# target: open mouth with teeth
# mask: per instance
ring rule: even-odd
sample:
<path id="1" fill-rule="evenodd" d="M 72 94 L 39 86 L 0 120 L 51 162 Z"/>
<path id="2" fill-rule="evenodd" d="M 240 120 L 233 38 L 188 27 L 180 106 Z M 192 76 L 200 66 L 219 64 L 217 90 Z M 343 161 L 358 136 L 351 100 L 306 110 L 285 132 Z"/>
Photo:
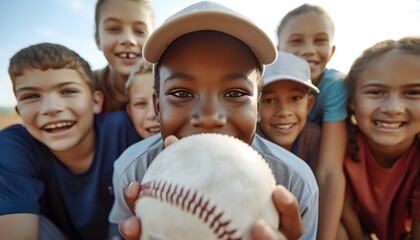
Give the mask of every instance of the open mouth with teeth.
<path id="1" fill-rule="evenodd" d="M 42 129 L 50 133 L 59 131 L 66 130 L 72 127 L 75 123 L 76 122 L 70 121 L 64 121 L 66 122 L 61 122 L 48 124 L 43 127 Z"/>
<path id="2" fill-rule="evenodd" d="M 128 59 L 134 59 L 140 57 L 140 55 L 135 53 L 121 53 L 117 54 L 118 57 Z"/>
<path id="3" fill-rule="evenodd" d="M 403 122 L 393 123 L 389 123 L 378 121 L 374 121 L 375 126 L 382 129 L 389 129 L 391 130 L 400 128 L 403 124 Z"/>
<path id="4" fill-rule="evenodd" d="M 145 128 L 145 130 L 152 134 L 155 134 L 160 132 L 160 126 L 155 126 L 151 127 Z"/>
<path id="5" fill-rule="evenodd" d="M 272 126 L 281 132 L 287 132 L 291 130 L 296 124 L 292 124 L 294 123 L 290 124 L 276 124 Z"/>

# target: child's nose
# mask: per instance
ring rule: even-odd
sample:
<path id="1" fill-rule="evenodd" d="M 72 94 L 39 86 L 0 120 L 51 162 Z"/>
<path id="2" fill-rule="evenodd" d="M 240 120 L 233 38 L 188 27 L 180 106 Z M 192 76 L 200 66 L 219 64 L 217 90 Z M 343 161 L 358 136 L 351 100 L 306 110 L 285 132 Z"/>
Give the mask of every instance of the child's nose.
<path id="1" fill-rule="evenodd" d="M 147 112 L 146 114 L 146 118 L 149 120 L 154 120 L 156 119 L 156 115 L 153 104 L 148 104 Z"/>
<path id="2" fill-rule="evenodd" d="M 388 96 L 381 102 L 380 111 L 387 114 L 392 115 L 397 115 L 403 113 L 405 108 L 404 104 L 401 100 L 397 94 L 391 94 Z"/>
<path id="3" fill-rule="evenodd" d="M 191 123 L 194 127 L 198 127 L 207 129 L 218 128 L 223 127 L 226 123 L 226 113 L 224 108 L 220 104 L 216 98 L 210 99 L 203 99 L 197 105 L 192 115 L 191 119 Z"/>
<path id="4" fill-rule="evenodd" d="M 60 97 L 56 96 L 53 94 L 49 95 L 47 95 L 43 96 L 41 105 L 39 111 L 41 114 L 46 115 L 56 114 L 62 111 L 63 111 L 64 107 L 60 99 Z"/>
<path id="5" fill-rule="evenodd" d="M 128 46 L 133 46 L 137 44 L 137 42 L 134 34 L 131 29 L 125 29 L 121 35 L 121 39 L 120 40 L 121 44 Z"/>

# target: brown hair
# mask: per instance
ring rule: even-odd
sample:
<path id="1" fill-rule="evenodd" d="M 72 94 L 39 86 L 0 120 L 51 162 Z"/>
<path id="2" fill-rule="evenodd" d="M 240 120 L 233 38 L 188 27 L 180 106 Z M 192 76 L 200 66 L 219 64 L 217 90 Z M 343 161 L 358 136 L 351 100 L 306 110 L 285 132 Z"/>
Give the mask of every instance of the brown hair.
<path id="1" fill-rule="evenodd" d="M 412 54 L 420 57 L 420 38 L 414 37 L 408 37 L 397 40 L 387 40 L 377 43 L 364 51 L 353 63 L 348 74 L 345 79 L 346 84 L 349 98 L 349 101 L 354 97 L 357 81 L 362 72 L 363 72 L 368 68 L 370 63 L 374 62 L 377 58 L 393 50 L 401 51 L 408 54 Z M 359 148 L 356 141 L 356 136 L 358 129 L 356 125 L 351 122 L 351 116 L 353 111 L 348 107 L 349 116 L 350 115 L 347 119 L 347 123 L 349 128 L 350 134 L 350 153 L 353 161 L 358 162 L 358 152 Z"/>
<path id="2" fill-rule="evenodd" d="M 140 60 L 132 69 L 129 76 L 127 81 L 125 84 L 125 90 L 126 94 L 128 93 L 131 87 L 134 80 L 134 77 L 139 74 L 152 73 L 153 71 L 153 64 L 148 63 L 148 62 L 143 59 L 140 59 Z"/>
<path id="3" fill-rule="evenodd" d="M 14 88 L 14 84 L 16 77 L 22 76 L 27 70 L 36 69 L 44 71 L 50 69 L 71 69 L 76 70 L 87 83 L 91 89 L 94 89 L 92 72 L 89 64 L 79 55 L 75 52 L 59 44 L 45 43 L 39 43 L 41 44 L 32 45 L 22 49 L 15 54 L 10 60 L 8 71 Z"/>
<path id="4" fill-rule="evenodd" d="M 289 21 L 291 19 L 294 17 L 304 13 L 313 12 L 317 13 L 323 16 L 330 22 L 332 28 L 333 36 L 335 31 L 334 23 L 331 17 L 326 10 L 319 6 L 307 4 L 304 4 L 288 12 L 282 19 L 279 24 L 277 28 L 277 37 L 279 37 L 281 32 Z"/>
<path id="5" fill-rule="evenodd" d="M 100 18 L 100 14 L 101 8 L 107 0 L 97 0 L 97 2 L 95 8 L 95 36 L 98 36 L 99 24 Z M 155 19 L 153 10 L 149 1 L 150 0 L 119 0 L 122 1 L 131 1 L 139 3 L 147 10 L 148 10 L 149 16 L 153 25 L 154 25 L 154 21 Z"/>

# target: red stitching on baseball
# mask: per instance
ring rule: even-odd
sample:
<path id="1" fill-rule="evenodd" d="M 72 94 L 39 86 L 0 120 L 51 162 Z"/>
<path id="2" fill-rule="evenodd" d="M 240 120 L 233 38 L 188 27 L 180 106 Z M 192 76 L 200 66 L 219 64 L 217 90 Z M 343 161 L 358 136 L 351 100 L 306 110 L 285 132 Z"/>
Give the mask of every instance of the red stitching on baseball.
<path id="1" fill-rule="evenodd" d="M 233 236 L 237 231 L 236 229 L 230 230 L 229 229 L 230 220 L 222 221 L 223 211 L 217 214 L 209 224 L 208 221 L 209 219 L 216 214 L 216 205 L 210 206 L 209 200 L 203 200 L 204 196 L 198 196 L 197 191 L 190 195 L 190 190 L 182 187 L 179 190 L 177 185 L 174 186 L 170 183 L 163 182 L 163 184 L 159 181 L 155 182 L 142 183 L 139 198 L 148 197 L 156 198 L 168 203 L 179 207 L 183 210 L 185 210 L 196 216 L 210 227 L 218 238 L 218 239 L 229 240 L 239 240 L 242 238 L 233 238 Z M 189 205 L 185 206 L 186 202 Z"/>

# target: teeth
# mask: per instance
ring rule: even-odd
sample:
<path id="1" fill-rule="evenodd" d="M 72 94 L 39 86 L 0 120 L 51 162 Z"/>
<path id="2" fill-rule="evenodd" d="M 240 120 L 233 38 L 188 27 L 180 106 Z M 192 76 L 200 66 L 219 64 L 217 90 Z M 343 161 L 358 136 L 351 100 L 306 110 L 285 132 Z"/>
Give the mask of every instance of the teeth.
<path id="1" fill-rule="evenodd" d="M 159 132 L 160 131 L 160 127 L 152 127 L 147 129 L 149 130 L 147 131 L 154 132 Z"/>
<path id="2" fill-rule="evenodd" d="M 118 54 L 119 57 L 124 58 L 132 59 L 137 57 L 138 55 L 134 53 L 122 53 Z"/>
<path id="3" fill-rule="evenodd" d="M 55 123 L 46 125 L 44 128 L 44 129 L 49 130 L 50 130 L 63 127 L 68 127 L 73 125 L 73 122 L 61 122 L 59 123 Z"/>
<path id="4" fill-rule="evenodd" d="M 285 130 L 292 128 L 294 125 L 295 124 L 287 124 L 283 125 L 275 125 L 275 127 L 280 129 Z"/>
<path id="5" fill-rule="evenodd" d="M 399 128 L 402 124 L 403 123 L 387 123 L 376 121 L 375 123 L 377 127 L 389 129 L 395 129 Z"/>

